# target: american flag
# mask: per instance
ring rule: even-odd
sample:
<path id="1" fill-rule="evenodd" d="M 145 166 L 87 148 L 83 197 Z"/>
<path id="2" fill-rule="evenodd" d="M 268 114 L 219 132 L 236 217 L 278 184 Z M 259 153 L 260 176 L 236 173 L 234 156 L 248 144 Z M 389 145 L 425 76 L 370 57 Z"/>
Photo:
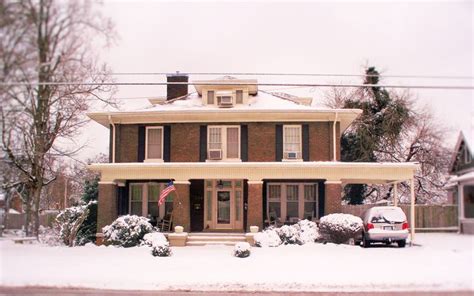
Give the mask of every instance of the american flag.
<path id="1" fill-rule="evenodd" d="M 158 204 L 161 206 L 165 200 L 166 198 L 171 192 L 176 190 L 175 185 L 174 187 L 173 181 L 170 181 L 167 185 L 167 187 L 161 191 Z"/>

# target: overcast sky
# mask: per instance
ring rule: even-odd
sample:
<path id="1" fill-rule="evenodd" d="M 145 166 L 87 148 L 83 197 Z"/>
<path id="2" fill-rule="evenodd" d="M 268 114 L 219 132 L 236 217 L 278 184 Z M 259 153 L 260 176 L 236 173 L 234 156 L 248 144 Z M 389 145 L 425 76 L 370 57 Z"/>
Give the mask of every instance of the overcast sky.
<path id="1" fill-rule="evenodd" d="M 115 22 L 119 38 L 114 46 L 101 52 L 102 59 L 109 64 L 114 72 L 259 72 L 324 73 L 361 74 L 365 65 L 376 66 L 383 74 L 473 76 L 473 6 L 471 1 L 446 2 L 404 1 L 395 3 L 386 1 L 339 1 L 285 2 L 255 1 L 249 2 L 227 1 L 212 2 L 152 1 L 105 1 L 102 11 Z M 439 122 L 452 129 L 452 133 L 448 139 L 450 146 L 460 129 L 471 131 L 474 117 L 474 92 L 465 90 L 412 90 L 418 105 L 431 109 Z M 108 130 L 92 122 L 84 131 L 84 140 L 89 140 L 89 147 L 80 154 L 83 159 L 108 150 Z M 165 94 L 164 87 L 119 87 L 117 98 L 157 97 Z M 262 82 L 362 82 L 356 78 L 316 78 L 256 77 Z M 474 80 L 454 80 L 402 79 L 384 79 L 383 82 L 405 84 L 472 85 Z M 297 95 L 311 95 L 316 102 L 322 102 L 321 90 L 307 88 L 284 90 Z M 120 77 L 120 81 L 163 81 L 165 77 Z M 142 99 L 126 99 L 123 109 L 148 105 L 147 101 Z"/>

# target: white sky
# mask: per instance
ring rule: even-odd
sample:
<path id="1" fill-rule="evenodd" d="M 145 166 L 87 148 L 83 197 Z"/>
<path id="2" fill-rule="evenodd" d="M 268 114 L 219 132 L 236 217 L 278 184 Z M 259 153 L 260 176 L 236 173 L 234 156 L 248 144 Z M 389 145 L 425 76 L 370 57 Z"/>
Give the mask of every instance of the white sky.
<path id="1" fill-rule="evenodd" d="M 394 3 L 386 1 L 354 1 L 274 2 L 266 1 L 250 2 L 222 1 L 218 2 L 106 1 L 102 10 L 115 22 L 119 38 L 115 46 L 102 51 L 102 57 L 115 72 L 247 72 L 329 73 L 360 74 L 366 64 L 375 66 L 385 74 L 473 76 L 473 5 L 471 1 L 432 2 L 422 1 L 405 1 Z M 447 140 L 451 146 L 460 129 L 471 130 L 474 116 L 474 92 L 463 90 L 412 90 L 418 104 L 431 109 L 439 122 L 452 129 L 452 134 Z M 84 159 L 101 152 L 108 153 L 108 130 L 92 122 L 83 132 L 83 140 L 88 140 L 89 147 L 82 152 L 79 158 Z M 120 87 L 117 94 L 118 98 L 154 97 L 166 94 L 164 87 L 149 87 L 127 86 Z M 257 77 L 260 82 L 350 82 L 359 83 L 360 79 L 324 78 L 313 78 Z M 472 85 L 474 80 L 383 79 L 385 83 L 461 85 Z M 319 103 L 322 99 L 320 90 L 301 89 L 285 90 L 296 95 L 310 95 Z M 141 77 L 121 77 L 119 81 L 164 81 L 164 77 L 145 76 Z M 145 99 L 124 100 L 126 107 L 138 107 L 148 104 Z"/>

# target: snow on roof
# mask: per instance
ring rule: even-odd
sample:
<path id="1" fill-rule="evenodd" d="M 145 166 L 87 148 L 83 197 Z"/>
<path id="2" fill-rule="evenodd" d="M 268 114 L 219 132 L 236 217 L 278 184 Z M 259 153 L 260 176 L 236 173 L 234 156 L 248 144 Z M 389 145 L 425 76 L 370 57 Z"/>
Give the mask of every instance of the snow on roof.
<path id="1" fill-rule="evenodd" d="M 307 106 L 260 90 L 256 96 L 249 96 L 249 100 L 248 104 L 235 105 L 232 109 L 253 110 L 316 110 L 330 110 L 330 108 L 319 106 Z M 214 110 L 223 109 L 215 105 L 206 105 L 202 103 L 202 97 L 199 96 L 197 92 L 193 92 L 184 97 L 160 104 L 154 105 L 144 108 L 133 110 L 133 112 L 150 111 L 181 110 Z"/>

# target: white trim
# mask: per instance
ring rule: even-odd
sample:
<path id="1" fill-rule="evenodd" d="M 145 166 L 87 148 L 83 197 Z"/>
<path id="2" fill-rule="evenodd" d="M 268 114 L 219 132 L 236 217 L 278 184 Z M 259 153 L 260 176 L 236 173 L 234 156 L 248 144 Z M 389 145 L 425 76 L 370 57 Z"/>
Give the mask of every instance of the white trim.
<path id="1" fill-rule="evenodd" d="M 323 183 L 326 184 L 342 184 L 342 181 L 338 180 L 327 180 Z"/>
<path id="2" fill-rule="evenodd" d="M 98 184 L 101 185 L 116 185 L 116 182 L 112 181 L 99 181 Z"/>
<path id="3" fill-rule="evenodd" d="M 176 181 L 173 181 L 174 184 L 181 185 L 189 185 L 191 184 L 190 181 L 186 180 L 180 180 Z"/>
<path id="4" fill-rule="evenodd" d="M 226 161 L 237 162 L 241 161 L 241 126 L 239 125 L 208 125 L 207 128 L 207 149 L 206 162 L 217 162 Z M 221 141 L 222 159 L 220 160 L 215 160 L 209 159 L 209 153 L 210 147 L 209 149 L 210 129 L 212 128 L 220 128 L 221 132 Z M 227 158 L 227 132 L 228 128 L 237 128 L 238 130 L 238 157 L 236 158 Z"/>
<path id="5" fill-rule="evenodd" d="M 303 157 L 302 152 L 303 139 L 302 138 L 302 125 L 283 125 L 283 159 L 286 161 L 302 161 Z M 285 150 L 286 134 L 286 128 L 297 128 L 299 131 L 299 150 L 297 151 L 289 151 Z M 285 157 L 286 153 L 290 153 L 288 152 L 297 152 L 299 157 L 295 159 L 290 159 Z"/>
<path id="6" fill-rule="evenodd" d="M 261 181 L 255 180 L 256 181 L 252 180 L 247 181 L 247 184 L 250 185 L 262 185 L 263 183 L 263 181 L 259 180 Z"/>
<path id="7" fill-rule="evenodd" d="M 164 130 L 163 126 L 146 126 L 145 135 L 145 153 L 144 162 L 163 162 L 164 154 L 163 156 L 164 150 Z M 153 129 L 160 129 L 161 131 L 161 158 L 154 159 L 150 158 L 148 158 L 148 131 Z"/>

